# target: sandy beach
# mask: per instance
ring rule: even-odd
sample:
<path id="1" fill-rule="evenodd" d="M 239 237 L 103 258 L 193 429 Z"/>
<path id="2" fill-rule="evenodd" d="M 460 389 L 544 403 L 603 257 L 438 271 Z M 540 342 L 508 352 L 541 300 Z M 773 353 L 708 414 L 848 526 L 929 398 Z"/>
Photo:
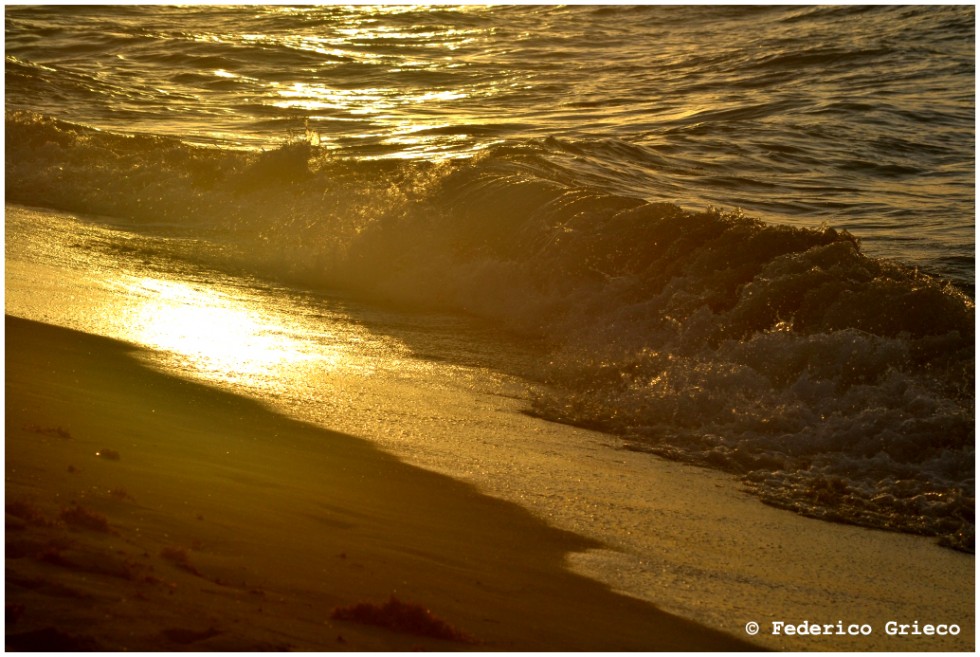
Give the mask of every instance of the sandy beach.
<path id="1" fill-rule="evenodd" d="M 359 439 L 285 419 L 250 401 L 148 370 L 132 358 L 133 346 L 7 316 L 6 321 L 6 649 L 98 650 L 730 650 L 751 646 L 611 591 L 562 567 L 565 554 L 595 546 L 571 534 L 551 529 L 518 507 L 480 495 L 470 486 L 402 464 Z M 394 597 L 413 613 L 425 607 L 437 626 L 456 628 L 456 638 L 443 639 L 336 618 L 335 610 L 363 603 L 383 605 Z"/>
<path id="2" fill-rule="evenodd" d="M 12 5 L 5 7 L 5 639 L 7 650 L 536 651 L 974 651 L 976 643 L 975 529 L 976 457 L 975 6 L 204 5 L 107 5 Z"/>

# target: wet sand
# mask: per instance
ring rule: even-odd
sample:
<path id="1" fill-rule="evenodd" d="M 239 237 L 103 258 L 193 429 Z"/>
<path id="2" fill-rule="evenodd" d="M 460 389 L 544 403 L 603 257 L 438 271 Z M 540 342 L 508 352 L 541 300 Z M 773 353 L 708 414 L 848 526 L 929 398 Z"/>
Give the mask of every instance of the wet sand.
<path id="1" fill-rule="evenodd" d="M 598 548 L 593 542 L 549 527 L 518 506 L 480 495 L 472 486 L 403 464 L 360 439 L 289 420 L 252 401 L 152 371 L 138 363 L 135 347 L 74 331 L 6 317 L 6 644 L 8 649 L 100 650 L 727 650 L 752 648 L 741 640 L 685 621 L 563 568 L 568 553 Z M 440 639 L 331 617 L 335 609 L 361 603 L 383 604 L 392 597 L 424 608 L 468 638 Z"/>

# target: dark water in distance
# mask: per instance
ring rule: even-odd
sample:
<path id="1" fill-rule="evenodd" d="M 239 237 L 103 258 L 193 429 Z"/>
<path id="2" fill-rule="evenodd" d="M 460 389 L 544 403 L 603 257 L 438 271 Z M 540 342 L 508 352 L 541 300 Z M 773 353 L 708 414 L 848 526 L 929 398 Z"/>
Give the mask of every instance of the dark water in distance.
<path id="1" fill-rule="evenodd" d="M 767 501 L 821 517 L 941 535 L 972 550 L 974 495 L 974 7 L 353 7 L 6 7 L 6 200 L 184 231 L 199 237 L 197 257 L 307 285 L 350 289 L 380 301 L 464 311 L 547 341 L 550 347 L 534 377 L 549 383 L 532 408 L 544 417 L 625 434 L 638 448 L 739 472 Z"/>

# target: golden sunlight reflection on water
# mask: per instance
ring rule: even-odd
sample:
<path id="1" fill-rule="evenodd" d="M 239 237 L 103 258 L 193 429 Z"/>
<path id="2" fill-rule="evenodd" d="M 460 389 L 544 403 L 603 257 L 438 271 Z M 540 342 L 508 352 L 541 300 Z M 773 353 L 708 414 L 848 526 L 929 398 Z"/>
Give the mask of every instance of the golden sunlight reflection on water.
<path id="1" fill-rule="evenodd" d="M 351 128 L 343 133 L 344 139 L 357 141 L 378 140 L 381 144 L 398 145 L 400 149 L 386 157 L 404 159 L 442 157 L 462 157 L 466 154 L 446 152 L 445 143 L 462 141 L 444 134 L 450 126 L 465 134 L 475 119 L 467 113 L 454 111 L 461 102 L 477 97 L 491 98 L 502 92 L 496 82 L 448 82 L 447 71 L 468 65 L 458 60 L 455 52 L 460 46 L 486 37 L 479 29 L 469 29 L 440 25 L 427 30 L 385 24 L 383 18 L 405 13 L 406 7 L 372 6 L 345 8 L 341 17 L 323 8 L 264 8 L 259 13 L 309 14 L 311 19 L 322 20 L 324 11 L 333 18 L 332 30 L 323 35 L 241 34 L 241 40 L 287 47 L 333 58 L 341 65 L 372 65 L 386 68 L 390 75 L 404 71 L 429 72 L 447 80 L 439 88 L 429 89 L 394 82 L 399 78 L 391 77 L 388 84 L 355 84 L 334 75 L 325 82 L 287 81 L 270 83 L 268 89 L 274 99 L 270 104 L 280 110 L 305 112 L 310 122 L 343 123 Z M 467 7 L 440 7 L 440 11 L 467 12 Z M 425 51 L 400 46 L 425 43 Z M 439 135 L 418 134 L 426 130 L 441 130 Z M 330 149 L 330 139 L 320 143 Z M 407 10 L 417 11 L 419 6 Z"/>

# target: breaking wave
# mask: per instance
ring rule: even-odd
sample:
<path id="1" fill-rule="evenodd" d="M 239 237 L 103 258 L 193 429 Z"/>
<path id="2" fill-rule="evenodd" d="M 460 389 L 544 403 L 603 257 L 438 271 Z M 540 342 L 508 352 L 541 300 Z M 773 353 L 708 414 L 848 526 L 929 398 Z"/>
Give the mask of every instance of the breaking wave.
<path id="1" fill-rule="evenodd" d="M 303 140 L 262 152 L 196 147 L 169 137 L 112 134 L 22 111 L 6 115 L 6 200 L 101 216 L 156 230 L 162 227 L 199 236 L 193 257 L 306 285 L 349 289 L 379 301 L 468 312 L 549 344 L 538 371 L 525 373 L 543 382 L 530 411 L 545 418 L 620 434 L 634 448 L 737 473 L 763 501 L 816 517 L 937 536 L 949 547 L 974 550 L 974 301 L 958 285 L 900 263 L 868 257 L 856 237 L 842 231 L 766 223 L 725 210 L 693 211 L 629 196 L 605 167 L 590 167 L 591 160 L 632 147 L 616 140 L 532 140 L 490 147 L 471 159 L 436 162 L 334 159 Z"/>

